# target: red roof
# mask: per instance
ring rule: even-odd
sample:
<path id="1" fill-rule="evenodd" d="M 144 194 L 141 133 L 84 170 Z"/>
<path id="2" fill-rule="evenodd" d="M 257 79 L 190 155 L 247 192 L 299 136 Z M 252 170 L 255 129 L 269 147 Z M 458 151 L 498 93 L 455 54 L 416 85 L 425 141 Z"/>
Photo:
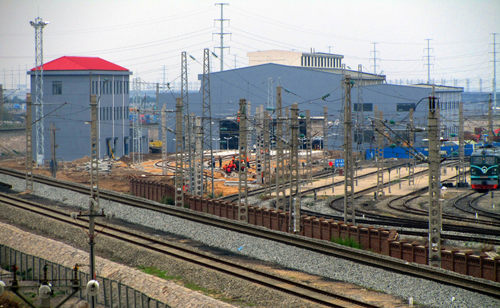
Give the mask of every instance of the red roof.
<path id="1" fill-rule="evenodd" d="M 128 69 L 117 65 L 110 62 L 97 57 L 71 57 L 65 56 L 43 64 L 43 71 L 68 71 L 89 70 L 112 71 L 128 71 Z M 30 70 L 35 71 L 36 67 Z"/>

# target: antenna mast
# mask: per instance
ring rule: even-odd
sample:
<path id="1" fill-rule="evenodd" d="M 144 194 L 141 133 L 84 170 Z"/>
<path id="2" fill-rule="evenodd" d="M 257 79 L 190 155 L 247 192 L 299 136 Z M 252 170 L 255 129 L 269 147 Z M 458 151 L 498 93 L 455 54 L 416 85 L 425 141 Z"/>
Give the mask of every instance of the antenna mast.
<path id="1" fill-rule="evenodd" d="M 35 119 L 36 123 L 36 148 L 37 152 L 36 157 L 38 165 L 42 165 L 44 158 L 44 150 L 43 107 L 43 28 L 49 23 L 44 21 L 39 16 L 34 21 L 30 21 L 30 25 L 35 28 L 35 49 L 36 53 L 35 76 L 35 95 L 36 117 Z"/>

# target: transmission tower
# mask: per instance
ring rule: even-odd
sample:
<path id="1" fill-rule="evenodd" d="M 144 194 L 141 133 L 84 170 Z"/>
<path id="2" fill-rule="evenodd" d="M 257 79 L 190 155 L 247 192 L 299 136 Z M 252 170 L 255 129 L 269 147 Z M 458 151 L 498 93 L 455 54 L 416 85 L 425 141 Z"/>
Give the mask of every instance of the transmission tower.
<path id="1" fill-rule="evenodd" d="M 300 232 L 301 227 L 300 224 L 301 211 L 300 180 L 298 153 L 299 124 L 298 117 L 298 103 L 292 103 L 291 112 L 290 137 L 291 139 L 290 154 L 290 207 L 289 232 L 292 233 Z"/>
<path id="2" fill-rule="evenodd" d="M 465 163 L 464 142 L 464 125 L 463 106 L 463 102 L 459 102 L 459 151 L 458 174 L 458 178 L 457 187 L 467 187 L 468 185 L 467 181 L 466 180 Z"/>
<path id="3" fill-rule="evenodd" d="M 276 200 L 276 209 L 281 209 L 285 210 L 285 166 L 284 153 L 283 130 L 283 123 L 284 119 L 282 109 L 281 87 L 279 85 L 276 90 L 277 100 L 277 104 L 276 108 L 277 112 L 277 131 L 275 139 L 276 139 Z"/>
<path id="4" fill-rule="evenodd" d="M 175 142 L 176 146 L 175 155 L 175 205 L 180 207 L 184 206 L 184 169 L 183 152 L 184 154 L 183 141 L 183 103 L 182 98 L 176 98 L 176 138 Z"/>
<path id="5" fill-rule="evenodd" d="M 348 222 L 348 208 L 351 207 L 351 220 L 354 225 L 355 221 L 354 189 L 354 165 L 352 129 L 353 130 L 352 119 L 351 89 L 355 82 L 351 80 L 350 75 L 346 75 L 345 80 L 345 92 L 344 117 L 344 148 L 345 154 L 344 167 L 345 171 L 344 190 L 344 221 Z"/>
<path id="6" fill-rule="evenodd" d="M 429 232 L 429 266 L 441 267 L 441 240 L 442 218 L 442 213 L 440 197 L 440 159 L 439 152 L 440 148 L 439 143 L 439 117 L 440 113 L 439 106 L 439 102 L 434 95 L 435 91 L 433 86 L 432 96 L 429 98 L 428 127 L 429 131 L 428 135 L 429 145 L 429 154 L 428 158 L 429 162 Z"/>
<path id="7" fill-rule="evenodd" d="M 37 152 L 36 156 L 37 164 L 42 166 L 44 158 L 44 130 L 43 119 L 44 115 L 43 108 L 43 28 L 49 23 L 44 21 L 39 16 L 34 21 L 30 21 L 30 25 L 35 28 L 35 50 L 36 54 L 35 69 L 35 95 L 36 117 L 35 115 L 36 123 L 36 148 Z"/>
<path id="8" fill-rule="evenodd" d="M 427 84 L 431 84 L 430 72 L 430 68 L 432 64 L 430 62 L 432 57 L 433 58 L 435 57 L 431 56 L 430 57 L 430 53 L 431 49 L 434 50 L 432 49 L 434 48 L 430 48 L 430 41 L 433 39 L 426 39 L 427 43 L 427 48 L 423 49 L 426 50 L 427 50 L 427 56 L 423 56 L 423 58 L 427 59 L 427 64 L 424 64 L 425 67 L 426 65 L 428 69 L 428 73 Z"/>
<path id="9" fill-rule="evenodd" d="M 496 40 L 496 36 L 499 34 L 497 33 L 491 33 L 493 36 L 493 61 L 493 82 L 492 86 L 493 98 L 493 104 L 495 108 L 495 114 L 496 112 L 497 103 L 496 90 L 496 69 L 497 63 L 496 54 L 498 53 L 496 50 L 496 44 L 497 46 Z"/>
<path id="10" fill-rule="evenodd" d="M 264 180 L 265 190 L 264 195 L 270 197 L 271 195 L 271 187 L 270 189 L 271 181 L 271 159 L 270 150 L 271 152 L 270 145 L 270 133 L 269 135 L 270 127 L 270 123 L 269 112 L 265 109 L 263 117 L 263 143 L 264 165 Z"/>
<path id="11" fill-rule="evenodd" d="M 306 110 L 306 158 L 307 170 L 306 172 L 308 184 L 312 184 L 312 125 L 310 115 L 310 110 Z M 293 121 L 293 116 L 291 120 Z"/>
<path id="12" fill-rule="evenodd" d="M 408 182 L 409 186 L 411 185 L 415 185 L 414 179 L 415 179 L 414 171 L 415 163 L 415 158 L 412 154 L 412 152 L 411 151 L 409 155 L 408 170 Z M 414 109 L 412 108 L 409 113 L 409 122 L 408 135 L 410 146 L 414 147 Z"/>
<path id="13" fill-rule="evenodd" d="M 183 129 L 182 129 L 184 140 L 184 148 L 188 153 L 188 171 L 186 174 L 187 177 L 186 182 L 189 183 L 189 193 L 193 194 L 194 179 L 193 160 L 192 125 L 191 116 L 189 112 L 188 81 L 187 58 L 187 53 L 182 51 L 181 58 L 181 89 L 182 109 L 184 118 Z"/>
<path id="14" fill-rule="evenodd" d="M 247 174 L 246 159 L 249 152 L 247 148 L 247 118 L 246 107 L 247 107 L 245 99 L 240 99 L 239 106 L 239 113 L 240 117 L 239 128 L 239 153 L 238 160 L 239 158 L 238 183 L 238 220 L 241 222 L 248 222 L 248 189 Z M 244 170 L 242 172 L 242 166 Z M 242 202 L 244 198 L 244 204 Z"/>
<path id="15" fill-rule="evenodd" d="M 32 149 L 32 107 L 31 94 L 27 92 L 26 97 L 27 106 L 26 109 L 26 192 L 29 193 L 33 192 L 33 165 L 34 165 Z"/>
<path id="16" fill-rule="evenodd" d="M 142 106 L 141 102 L 142 98 L 141 91 L 141 78 L 134 78 L 133 84 L 134 96 L 134 101 L 135 109 L 133 119 L 133 148 L 132 152 L 133 158 L 133 165 L 137 166 L 142 169 L 142 125 L 140 117 L 140 110 Z"/>
<path id="17" fill-rule="evenodd" d="M 378 68 L 377 61 L 377 53 L 379 53 L 380 52 L 376 50 L 376 46 L 378 43 L 374 42 L 376 43 L 372 43 L 373 45 L 373 51 L 370 52 L 370 54 L 373 53 L 373 60 L 374 64 L 372 65 L 374 69 L 374 73 L 376 76 L 377 72 L 377 66 Z"/>
<path id="18" fill-rule="evenodd" d="M 213 33 L 220 35 L 220 47 L 215 47 L 216 49 L 220 49 L 220 71 L 224 70 L 223 64 L 224 66 L 223 56 L 224 58 L 224 49 L 230 47 L 224 47 L 224 35 L 232 34 L 230 33 L 224 33 L 223 29 L 224 23 L 225 21 L 229 21 L 229 19 L 224 19 L 223 16 L 223 8 L 225 5 L 229 5 L 229 3 L 217 3 L 214 5 L 220 5 L 221 7 L 221 18 L 219 19 L 215 19 L 215 21 L 220 21 L 220 33 Z"/>

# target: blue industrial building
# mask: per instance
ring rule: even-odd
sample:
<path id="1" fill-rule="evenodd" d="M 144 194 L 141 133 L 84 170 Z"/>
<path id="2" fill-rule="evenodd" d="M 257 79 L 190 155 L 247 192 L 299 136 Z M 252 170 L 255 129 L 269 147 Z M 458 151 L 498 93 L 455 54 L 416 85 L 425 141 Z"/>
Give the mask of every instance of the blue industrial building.
<path id="1" fill-rule="evenodd" d="M 43 65 L 44 151 L 44 161 L 49 162 L 51 149 L 49 126 L 51 122 L 56 125 L 57 160 L 69 161 L 90 155 L 90 95 L 95 94 L 98 98 L 99 148 L 99 158 L 118 157 L 130 154 L 132 141 L 129 136 L 129 77 L 132 73 L 127 69 L 100 58 L 88 57 L 61 57 Z M 27 73 L 31 75 L 31 92 L 33 105 L 35 102 L 35 72 L 36 67 Z M 36 136 L 35 125 L 33 125 L 33 154 L 36 155 Z M 36 116 L 36 105 L 32 106 L 33 122 L 37 121 Z M 147 143 L 143 148 L 147 149 Z"/>

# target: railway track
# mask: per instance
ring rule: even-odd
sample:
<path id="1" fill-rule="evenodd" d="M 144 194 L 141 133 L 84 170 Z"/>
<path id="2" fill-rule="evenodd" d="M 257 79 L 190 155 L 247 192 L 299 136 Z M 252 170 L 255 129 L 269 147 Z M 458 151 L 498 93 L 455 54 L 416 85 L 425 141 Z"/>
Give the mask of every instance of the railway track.
<path id="1" fill-rule="evenodd" d="M 398 273 L 435 281 L 439 283 L 450 285 L 500 298 L 500 285 L 496 283 L 434 268 L 410 263 L 397 259 L 339 245 L 330 242 L 311 239 L 296 235 L 283 233 L 257 227 L 252 225 L 239 223 L 239 222 L 220 218 L 178 207 L 164 205 L 138 197 L 102 190 L 100 194 L 101 198 L 128 206 L 149 210 L 228 230 L 262 238 L 312 251 L 329 256 L 336 257 Z M 57 180 L 35 174 L 34 178 L 36 182 L 85 194 L 89 194 L 89 187 L 79 184 Z M 0 168 L 0 173 L 24 179 L 24 173 L 15 170 Z"/>
<path id="2" fill-rule="evenodd" d="M 459 210 L 472 215 L 475 216 L 479 214 L 483 217 L 487 217 L 497 221 L 500 221 L 500 214 L 491 212 L 481 208 L 476 205 L 479 199 L 486 197 L 489 193 L 483 193 L 475 192 L 457 200 L 453 203 L 454 207 Z M 500 222 L 497 224 L 500 228 Z"/>
<path id="3" fill-rule="evenodd" d="M 135 232 L 113 227 L 107 224 L 96 222 L 95 225 L 103 229 L 100 234 L 146 249 L 161 253 L 187 262 L 226 274 L 269 288 L 276 290 L 329 307 L 364 307 L 369 308 L 380 307 L 371 304 L 322 290 L 305 284 L 250 268 L 242 265 L 188 249 L 167 242 L 156 237 L 139 235 Z M 75 226 L 82 227 L 88 229 L 85 223 L 89 223 L 87 219 L 79 218 L 75 221 L 68 216 L 68 214 L 54 209 L 48 208 L 40 204 L 0 193 L 0 202 L 7 205 Z"/>

